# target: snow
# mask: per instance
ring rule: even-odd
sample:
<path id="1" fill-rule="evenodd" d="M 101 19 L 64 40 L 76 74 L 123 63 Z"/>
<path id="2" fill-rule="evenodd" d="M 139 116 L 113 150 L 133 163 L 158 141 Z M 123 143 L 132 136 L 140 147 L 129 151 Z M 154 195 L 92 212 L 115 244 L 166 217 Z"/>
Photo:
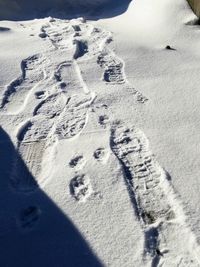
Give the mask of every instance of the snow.
<path id="1" fill-rule="evenodd" d="M 185 0 L 134 0 L 115 16 L 102 14 L 100 20 L 83 18 L 63 19 L 49 17 L 24 21 L 0 21 L 0 119 L 1 123 L 0 136 L 0 186 L 1 190 L 0 237 L 2 252 L 0 266 L 67 266 L 71 267 L 96 266 L 123 267 L 137 266 L 200 266 L 200 230 L 199 215 L 200 187 L 199 174 L 200 158 L 199 135 L 200 129 L 199 98 L 199 28 L 196 17 Z"/>

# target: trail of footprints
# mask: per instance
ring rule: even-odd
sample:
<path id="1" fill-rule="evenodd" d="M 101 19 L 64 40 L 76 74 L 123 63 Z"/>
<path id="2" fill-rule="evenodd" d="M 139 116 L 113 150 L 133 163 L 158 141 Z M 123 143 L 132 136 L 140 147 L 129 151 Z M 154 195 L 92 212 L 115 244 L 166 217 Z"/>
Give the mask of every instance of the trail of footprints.
<path id="1" fill-rule="evenodd" d="M 18 131 L 17 138 L 17 148 L 20 155 L 26 164 L 29 171 L 27 171 L 23 164 L 20 163 L 20 159 L 15 159 L 11 177 L 11 186 L 20 192 L 31 192 L 41 185 L 46 177 L 42 177 L 42 166 L 44 153 L 49 148 L 49 143 L 54 141 L 56 139 L 68 139 L 77 136 L 83 129 L 87 121 L 87 111 L 93 100 L 93 96 L 91 94 L 85 95 L 82 81 L 81 81 L 77 72 L 77 65 L 72 61 L 67 61 L 60 64 L 54 74 L 54 76 L 56 83 L 60 84 L 60 92 L 56 93 L 53 89 L 46 95 L 45 91 L 38 91 L 35 95 L 38 100 L 42 99 L 33 111 L 33 117 L 31 118 L 22 125 Z M 39 79 L 34 79 L 34 74 L 37 78 L 37 72 L 41 70 L 37 68 L 36 61 L 38 64 L 38 56 L 34 56 L 29 58 L 23 62 L 22 74 L 22 78 L 18 79 L 13 83 L 12 90 L 5 93 L 5 98 L 3 104 L 8 109 L 10 103 L 14 104 L 19 101 L 18 95 L 23 94 L 23 100 L 30 89 L 32 88 Z M 58 46 L 62 45 L 63 31 L 57 35 L 51 27 L 47 33 L 40 37 L 45 38 L 51 36 L 51 41 Z M 25 84 L 29 85 L 28 89 L 25 92 L 23 85 Z M 44 34 L 47 27 L 43 27 L 42 31 Z M 66 34 L 70 33 L 68 30 Z M 65 31 L 66 27 L 62 30 Z"/>
<path id="2" fill-rule="evenodd" d="M 175 211 L 177 206 L 176 200 L 172 195 L 174 194 L 172 189 L 166 178 L 166 174 L 156 160 L 150 149 L 148 141 L 143 132 L 133 127 L 128 128 L 117 123 L 112 127 L 110 141 L 111 149 L 118 159 L 122 167 L 125 181 L 135 212 L 144 230 L 145 237 L 144 252 L 145 255 L 150 255 L 152 259 L 152 266 L 158 266 L 160 260 L 168 250 L 161 251 L 160 247 L 163 247 L 161 235 L 162 235 L 161 225 L 164 223 L 169 224 L 178 219 Z M 191 257 L 190 265 L 192 261 L 196 262 L 196 258 L 192 254 L 187 257 Z M 181 233 L 183 225 L 179 225 L 179 230 Z M 185 234 L 185 230 L 182 231 L 183 235 Z M 188 239 L 189 235 L 184 237 Z M 171 201 L 170 202 L 170 198 L 175 200 Z M 178 210 L 182 210 L 179 206 Z M 193 266 L 199 266 L 198 265 L 191 265 Z M 187 254 L 189 249 L 188 247 L 187 252 Z"/>
<path id="3" fill-rule="evenodd" d="M 0 105 L 0 110 L 8 114 L 16 115 L 22 113 L 27 107 L 30 100 L 27 96 L 34 97 L 38 102 L 30 112 L 31 116 L 18 128 L 17 137 L 17 149 L 20 155 L 13 160 L 13 167 L 11 172 L 10 183 L 13 189 L 21 193 L 31 193 L 44 184 L 48 178 L 42 173 L 44 154 L 48 151 L 53 154 L 53 150 L 48 150 L 54 143 L 55 140 L 68 139 L 79 136 L 86 124 L 88 119 L 88 110 L 95 98 L 93 94 L 89 92 L 84 83 L 81 74 L 78 63 L 81 59 L 86 60 L 93 57 L 104 71 L 103 76 L 103 80 L 107 83 L 116 83 L 121 84 L 126 83 L 126 79 L 124 71 L 124 63 L 110 49 L 105 49 L 111 40 L 111 33 L 92 26 L 86 23 L 82 20 L 78 20 L 72 23 L 54 19 L 50 19 L 49 23 L 45 24 L 41 29 L 39 36 L 45 41 L 49 40 L 52 46 L 46 53 L 33 55 L 25 59 L 21 62 L 21 75 L 9 84 L 5 89 Z M 69 162 L 70 167 L 74 170 L 74 175 L 69 184 L 69 190 L 74 199 L 79 202 L 85 202 L 91 195 L 93 191 L 90 178 L 86 173 L 81 173 L 86 163 L 84 156 L 77 156 Z M 18 219 L 19 226 L 24 230 L 32 230 L 38 222 L 41 214 L 40 208 L 34 206 L 30 206 L 21 212 Z M 61 63 L 57 66 L 48 62 L 48 55 L 59 49 L 68 52 L 72 54 L 71 60 L 67 60 Z M 98 147 L 94 152 L 93 156 L 96 161 L 105 164 L 109 156 L 108 150 L 102 147 Z M 98 123 L 103 127 L 107 126 L 109 119 L 105 113 L 99 119 Z M 146 98 L 141 95 L 142 99 L 144 103 Z"/>
<path id="4" fill-rule="evenodd" d="M 95 98 L 93 94 L 88 91 L 81 75 L 78 62 L 93 58 L 103 70 L 103 81 L 107 84 L 119 85 L 124 88 L 130 87 L 125 75 L 124 62 L 108 47 L 113 38 L 110 33 L 101 29 L 88 24 L 82 19 L 69 21 L 50 19 L 48 23 L 42 26 L 39 35 L 45 41 L 49 41 L 52 46 L 46 54 L 30 56 L 21 62 L 21 75 L 9 84 L 5 89 L 0 105 L 1 111 L 12 114 L 20 113 L 27 106 L 27 98 L 31 91 L 38 86 L 38 90 L 34 94 L 38 104 L 34 108 L 32 116 L 19 127 L 17 135 L 17 149 L 20 157 L 14 159 L 10 182 L 13 188 L 19 192 L 30 193 L 37 189 L 48 177 L 43 176 L 42 168 L 44 155 L 56 140 L 78 137 L 86 125 L 88 118 L 88 110 Z M 172 192 L 166 187 L 166 174 L 156 160 L 149 147 L 149 143 L 143 132 L 135 128 L 128 128 L 116 123 L 111 130 L 110 143 L 111 149 L 118 159 L 122 167 L 125 182 L 136 214 L 144 230 L 144 255 L 151 255 L 152 261 L 151 266 L 158 266 L 160 260 L 168 250 L 161 249 L 162 235 L 161 225 L 175 222 L 177 218 L 175 206 L 169 199 Z M 87 161 L 83 155 L 75 155 L 68 164 L 74 174 L 69 183 L 69 190 L 72 197 L 79 202 L 85 202 L 91 195 L 93 191 L 90 177 L 83 172 Z M 24 230 L 32 230 L 39 221 L 41 210 L 35 206 L 31 206 L 21 211 L 18 220 L 19 226 Z M 61 63 L 57 66 L 47 63 L 47 56 L 59 49 L 72 54 L 71 59 Z M 93 158 L 100 163 L 106 163 L 109 156 L 108 150 L 100 146 L 93 152 Z M 99 125 L 104 129 L 109 123 L 109 119 L 106 114 L 101 114 L 98 119 Z M 145 103 L 148 99 L 133 88 L 138 102 Z M 187 261 L 184 257 L 179 260 L 182 267 Z M 47 90 L 44 85 L 49 86 Z M 41 91 L 39 88 L 41 82 Z M 21 157 L 25 163 L 23 164 Z"/>

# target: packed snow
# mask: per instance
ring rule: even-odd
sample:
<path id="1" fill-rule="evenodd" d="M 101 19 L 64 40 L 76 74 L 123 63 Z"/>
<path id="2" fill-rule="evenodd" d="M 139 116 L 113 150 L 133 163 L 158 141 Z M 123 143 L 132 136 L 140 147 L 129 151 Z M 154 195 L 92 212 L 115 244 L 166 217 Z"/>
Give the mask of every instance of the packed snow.
<path id="1" fill-rule="evenodd" d="M 0 266 L 12 267 L 17 266 L 120 267 L 160 266 L 171 267 L 200 267 L 200 180 L 199 176 L 200 156 L 200 122 L 200 96 L 199 87 L 200 53 L 199 48 L 200 40 L 198 20 L 185 0 L 144 0 L 124 1 L 123 8 L 116 2 L 116 8 L 112 14 L 111 1 L 89 1 L 84 1 L 89 15 L 63 18 L 59 11 L 55 17 L 50 16 L 29 20 L 19 13 L 15 16 L 9 6 L 10 1 L 0 1 L 0 5 L 6 7 L 0 11 L 1 19 L 14 17 L 15 21 L 4 20 L 0 21 L 0 168 L 1 207 L 0 220 L 0 241 L 1 247 Z M 104 7 L 97 16 L 88 11 L 94 4 L 97 11 L 99 2 Z M 82 1 L 73 1 L 73 10 L 80 8 Z M 39 1 L 34 4 L 39 10 L 42 4 L 46 8 L 46 1 Z"/>

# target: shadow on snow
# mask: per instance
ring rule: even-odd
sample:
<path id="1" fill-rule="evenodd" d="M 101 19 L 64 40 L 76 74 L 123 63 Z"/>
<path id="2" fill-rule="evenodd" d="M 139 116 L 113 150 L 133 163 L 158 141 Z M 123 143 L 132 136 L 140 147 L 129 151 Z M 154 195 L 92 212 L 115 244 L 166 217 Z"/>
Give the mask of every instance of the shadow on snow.
<path id="1" fill-rule="evenodd" d="M 87 19 L 97 20 L 100 19 L 114 17 L 119 15 L 125 12 L 130 4 L 131 0 L 104 0 L 101 4 L 101 1 L 97 1 L 97 4 L 94 4 L 96 0 L 91 0 L 91 5 L 85 1 L 75 0 L 71 1 L 72 3 L 77 2 L 77 4 L 75 5 L 70 4 L 70 0 L 46 0 L 40 1 L 14 0 L 0 0 L 0 20 L 14 20 L 18 21 L 22 20 L 26 20 L 45 17 L 50 16 L 63 19 L 70 19 L 79 17 L 83 17 Z"/>
<path id="2" fill-rule="evenodd" d="M 70 220 L 40 188 L 34 192 L 28 194 L 16 192 L 10 188 L 10 178 L 13 162 L 17 157 L 17 162 L 23 166 L 23 170 L 30 179 L 34 179 L 12 143 L 7 133 L 0 127 L 0 203 L 1 207 L 0 216 L 0 245 L 1 249 L 0 266 L 12 267 L 17 266 L 23 267 L 48 266 L 53 267 L 57 266 L 78 267 L 102 267 L 101 263 L 91 250 L 89 246 L 83 237 Z"/>

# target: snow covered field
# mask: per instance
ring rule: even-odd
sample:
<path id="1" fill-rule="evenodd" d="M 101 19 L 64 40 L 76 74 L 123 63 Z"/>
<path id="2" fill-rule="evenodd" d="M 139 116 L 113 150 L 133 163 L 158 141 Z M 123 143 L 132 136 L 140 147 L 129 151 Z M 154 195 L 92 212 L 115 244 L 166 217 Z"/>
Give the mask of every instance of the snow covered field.
<path id="1" fill-rule="evenodd" d="M 0 21 L 0 178 L 0 201 L 1 205 L 0 218 L 0 244 L 1 249 L 0 266 L 7 267 L 20 266 L 97 267 L 184 266 L 200 266 L 200 180 L 199 176 L 200 156 L 200 108 L 199 76 L 200 66 L 200 33 L 197 19 L 185 0 L 135 0 L 113 11 L 114 17 L 110 10 L 94 19 L 82 17 L 70 19 L 48 17 L 41 19 L 21 21 Z"/>

